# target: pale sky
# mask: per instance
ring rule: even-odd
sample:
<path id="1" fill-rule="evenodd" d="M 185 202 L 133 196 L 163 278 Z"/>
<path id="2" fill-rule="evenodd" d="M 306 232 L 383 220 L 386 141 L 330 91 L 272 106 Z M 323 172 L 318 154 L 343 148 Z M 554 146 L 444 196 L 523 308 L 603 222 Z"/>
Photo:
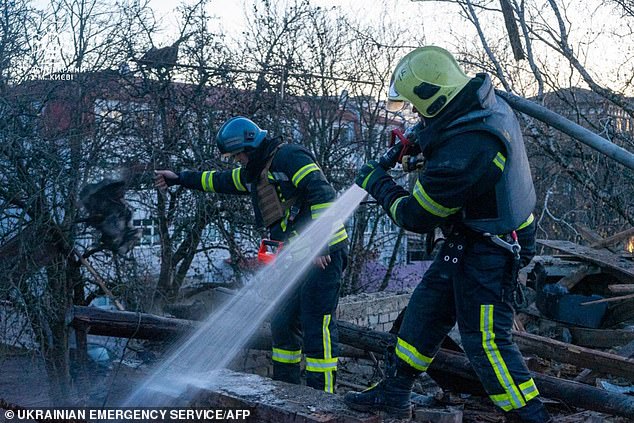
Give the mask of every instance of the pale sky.
<path id="1" fill-rule="evenodd" d="M 602 83 L 620 91 L 622 85 L 634 72 L 634 42 L 631 35 L 626 36 L 629 30 L 616 11 L 602 8 L 600 12 L 596 10 L 602 0 L 564 0 L 568 13 L 567 18 L 571 42 L 576 52 L 580 52 L 581 62 L 587 66 L 593 76 Z M 457 38 L 465 40 L 477 49 L 482 47 L 477 36 L 474 26 L 460 17 L 461 9 L 456 5 L 430 0 L 415 2 L 408 0 L 311 0 L 312 5 L 326 7 L 335 6 L 346 13 L 368 23 L 376 22 L 383 17 L 392 22 L 407 28 L 420 37 L 424 35 L 426 42 L 451 49 Z M 208 7 L 209 15 L 219 17 L 212 25 L 214 30 L 222 29 L 229 39 L 235 39 L 245 29 L 244 4 L 251 5 L 254 0 L 212 0 Z M 163 31 L 153 39 L 158 46 L 171 44 L 177 35 L 177 14 L 174 10 L 179 1 L 159 0 L 149 0 Z M 487 35 L 493 39 L 504 36 L 502 16 L 498 13 L 484 12 L 479 10 L 478 14 Z M 560 78 L 565 80 L 569 68 L 553 51 L 547 52 L 536 46 L 540 60 L 548 64 L 552 74 L 561 73 Z M 537 8 L 539 13 L 547 16 L 552 26 L 556 25 L 549 7 Z M 33 4 L 41 8 L 46 6 L 50 0 L 33 0 Z M 581 83 L 578 77 L 569 81 L 573 86 Z M 489 1 L 488 6 L 498 8 L 498 1 Z M 533 0 L 526 3 L 533 5 L 547 0 Z M 627 66 L 618 66 L 625 62 L 624 56 L 631 59 Z M 288 0 L 277 0 L 281 5 Z"/>

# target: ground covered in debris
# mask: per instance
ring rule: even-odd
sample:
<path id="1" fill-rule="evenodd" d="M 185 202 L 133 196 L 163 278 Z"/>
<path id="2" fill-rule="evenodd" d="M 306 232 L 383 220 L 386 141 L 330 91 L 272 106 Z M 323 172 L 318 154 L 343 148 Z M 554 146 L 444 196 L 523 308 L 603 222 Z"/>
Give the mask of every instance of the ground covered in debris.
<path id="1" fill-rule="evenodd" d="M 147 364 L 135 359 L 124 363 L 115 361 L 108 366 L 90 365 L 83 376 L 75 372 L 75 384 L 69 403 L 74 406 L 113 407 L 123 403 L 150 370 L 150 359 Z M 505 418 L 490 402 L 487 398 L 442 391 L 430 377 L 422 377 L 414 389 L 419 395 L 413 399 L 415 406 L 415 421 L 486 422 L 506 422 Z M 47 378 L 42 359 L 35 354 L 3 353 L 0 359 L 0 398 L 7 402 L 26 407 L 42 407 L 54 405 L 49 402 Z M 343 359 L 339 373 L 337 394 L 342 395 L 349 390 L 362 390 L 380 378 L 380 365 L 369 359 Z M 298 390 L 292 388 L 287 395 L 279 394 L 277 400 L 267 399 L 272 404 L 281 404 L 289 410 L 302 410 L 310 415 L 328 412 L 333 413 L 340 407 L 343 413 L 347 408 L 339 401 L 325 403 L 319 395 L 311 395 L 311 389 Z M 596 422 L 624 423 L 630 420 L 587 411 L 572 409 L 561 403 L 549 401 L 548 406 L 556 421 L 569 423 Z M 266 352 L 252 351 L 234 362 L 244 364 L 246 355 L 258 355 L 264 360 L 269 360 Z M 261 389 L 262 398 L 266 398 L 265 384 L 257 381 L 250 391 L 251 395 Z M 145 357 L 160 358 L 161 351 L 157 349 L 148 354 L 146 350 Z M 193 404 L 200 405 L 205 404 L 198 398 Z M 244 384 L 240 391 L 247 397 Z M 387 422 L 398 420 L 383 419 Z M 277 382 L 270 381 L 273 387 Z M 151 348 L 158 347 L 152 343 Z M 139 364 L 136 368 L 131 364 Z"/>

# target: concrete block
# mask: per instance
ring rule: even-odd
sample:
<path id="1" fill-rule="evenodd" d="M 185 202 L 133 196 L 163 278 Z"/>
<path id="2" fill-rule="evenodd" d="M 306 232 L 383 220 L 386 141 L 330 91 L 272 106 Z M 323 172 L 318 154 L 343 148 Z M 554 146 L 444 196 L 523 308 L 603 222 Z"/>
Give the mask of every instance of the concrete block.
<path id="1" fill-rule="evenodd" d="M 385 323 L 389 321 L 389 315 L 387 314 L 381 314 L 379 317 L 379 323 Z"/>
<path id="2" fill-rule="evenodd" d="M 245 421 L 268 423 L 381 423 L 380 417 L 374 414 L 358 412 L 347 408 L 339 395 L 334 395 L 303 386 L 293 385 L 260 377 L 260 376 L 234 372 L 227 370 L 220 370 L 213 376 L 213 385 L 206 388 L 192 387 L 188 393 L 192 399 L 188 407 L 209 409 L 226 408 L 247 409 L 250 414 Z"/>
<path id="3" fill-rule="evenodd" d="M 374 314 L 368 317 L 368 323 L 371 325 L 376 325 L 379 321 L 379 316 Z"/>
<path id="4" fill-rule="evenodd" d="M 461 423 L 463 420 L 463 412 L 459 409 L 450 407 L 444 408 L 415 408 L 413 414 L 413 421 L 427 423 Z"/>

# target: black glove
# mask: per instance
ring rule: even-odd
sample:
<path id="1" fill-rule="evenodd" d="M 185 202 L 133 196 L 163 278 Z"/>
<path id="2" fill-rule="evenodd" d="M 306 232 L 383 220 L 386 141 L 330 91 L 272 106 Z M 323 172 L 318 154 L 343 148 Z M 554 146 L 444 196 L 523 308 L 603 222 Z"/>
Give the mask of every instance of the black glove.
<path id="1" fill-rule="evenodd" d="M 179 173 L 177 173 L 178 177 L 176 178 L 170 178 L 164 177 L 166 184 L 171 187 L 172 186 L 181 184 L 181 178 Z"/>
<path id="2" fill-rule="evenodd" d="M 372 160 L 361 167 L 356 178 L 355 179 L 355 183 L 367 192 L 371 192 L 372 187 L 378 180 L 382 176 L 386 174 L 385 170 L 376 160 Z"/>
<path id="3" fill-rule="evenodd" d="M 379 160 L 379 164 L 383 169 L 387 170 L 391 169 L 396 165 L 401 154 L 404 148 L 405 147 L 403 143 L 399 141 L 386 151 L 383 155 Z"/>

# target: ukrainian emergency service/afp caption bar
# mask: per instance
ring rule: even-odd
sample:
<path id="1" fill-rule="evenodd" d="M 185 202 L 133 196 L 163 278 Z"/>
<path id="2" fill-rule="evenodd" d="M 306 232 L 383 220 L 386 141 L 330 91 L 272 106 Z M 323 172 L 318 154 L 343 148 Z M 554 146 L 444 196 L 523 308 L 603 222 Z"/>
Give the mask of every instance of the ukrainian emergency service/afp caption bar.
<path id="1" fill-rule="evenodd" d="M 19 408 L 17 409 L 4 411 L 4 421 L 9 422 L 32 421 L 44 421 L 89 422 L 187 422 L 255 422 L 254 416 L 251 409 L 245 408 L 218 408 L 212 409 L 190 408 Z"/>

